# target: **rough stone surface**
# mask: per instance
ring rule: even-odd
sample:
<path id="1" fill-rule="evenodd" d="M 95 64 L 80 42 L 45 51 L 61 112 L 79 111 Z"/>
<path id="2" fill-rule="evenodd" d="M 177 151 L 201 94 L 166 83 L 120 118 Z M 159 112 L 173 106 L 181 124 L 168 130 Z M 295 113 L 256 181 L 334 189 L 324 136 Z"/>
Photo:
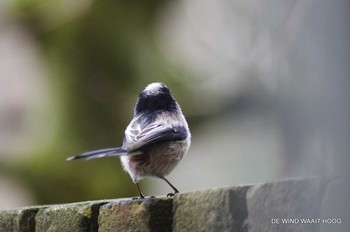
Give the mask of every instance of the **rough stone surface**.
<path id="1" fill-rule="evenodd" d="M 40 210 L 37 214 L 35 218 L 36 224 L 35 232 L 41 232 L 48 231 L 53 232 L 72 231 L 76 232 L 83 231 L 97 231 L 98 226 L 97 221 L 100 206 L 108 202 L 104 201 L 98 201 L 94 202 L 86 202 L 69 204 L 63 205 L 51 206 L 45 209 Z"/>
<path id="2" fill-rule="evenodd" d="M 218 231 L 222 232 L 227 231 L 243 232 L 247 231 L 247 227 L 245 223 L 245 220 L 247 216 L 246 199 L 246 193 L 250 186 L 245 187 L 223 188 L 179 194 L 174 197 L 174 210 L 173 231 L 181 232 L 202 231 Z"/>
<path id="3" fill-rule="evenodd" d="M 24 232 L 35 231 L 35 217 L 40 208 L 43 208 L 38 206 L 39 207 L 32 207 L 24 208 L 16 210 L 12 210 L 4 211 L 0 213 L 0 231 L 13 232 Z"/>
<path id="4" fill-rule="evenodd" d="M 293 232 L 319 232 L 319 223 L 303 223 L 303 219 L 319 219 L 319 211 L 324 185 L 320 179 L 308 179 L 306 180 L 294 180 L 256 185 L 249 189 L 247 196 L 249 232 L 258 232 L 265 231 L 272 232 L 276 231 Z M 291 221 L 288 223 L 282 221 L 287 219 L 291 219 L 295 222 Z"/>
<path id="5" fill-rule="evenodd" d="M 0 212 L 0 232 L 15 232 L 68 231 L 110 232 L 117 231 L 159 231 L 163 232 L 172 231 L 180 232 L 205 231 L 260 232 L 302 232 L 349 231 L 350 205 L 348 199 L 350 195 L 350 179 L 343 177 L 333 177 L 329 178 L 314 178 L 293 180 L 239 187 L 219 188 L 178 194 L 173 198 L 124 199 L 84 202 L 71 204 L 31 207 Z"/>
<path id="6" fill-rule="evenodd" d="M 100 210 L 100 215 L 98 219 L 99 227 L 99 232 L 110 232 L 114 231 L 137 232 L 149 231 L 156 232 L 156 231 L 163 232 L 171 231 L 172 219 L 172 212 L 173 198 L 146 198 L 148 199 L 126 200 L 118 200 L 102 206 Z"/>

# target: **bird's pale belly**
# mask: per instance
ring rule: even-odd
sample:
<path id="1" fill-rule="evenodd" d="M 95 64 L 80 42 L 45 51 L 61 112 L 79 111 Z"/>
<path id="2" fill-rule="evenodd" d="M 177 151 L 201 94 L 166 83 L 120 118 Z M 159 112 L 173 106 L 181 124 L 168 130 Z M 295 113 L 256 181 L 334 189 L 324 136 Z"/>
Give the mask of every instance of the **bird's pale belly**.
<path id="1" fill-rule="evenodd" d="M 137 182 L 146 176 L 153 176 L 162 178 L 168 175 L 176 166 L 179 162 L 187 153 L 189 146 L 189 142 L 186 140 L 182 141 L 177 141 L 162 143 L 155 144 L 145 149 L 144 154 L 131 156 L 125 156 L 121 157 L 121 161 L 124 168 L 130 175 L 134 182 Z"/>

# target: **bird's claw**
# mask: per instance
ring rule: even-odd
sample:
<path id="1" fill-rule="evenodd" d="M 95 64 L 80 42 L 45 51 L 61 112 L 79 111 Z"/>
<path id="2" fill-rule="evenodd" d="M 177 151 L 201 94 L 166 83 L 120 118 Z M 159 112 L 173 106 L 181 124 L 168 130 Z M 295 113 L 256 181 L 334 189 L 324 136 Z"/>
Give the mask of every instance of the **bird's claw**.
<path id="1" fill-rule="evenodd" d="M 167 197 L 175 197 L 173 196 L 177 193 L 169 193 L 168 192 Z"/>

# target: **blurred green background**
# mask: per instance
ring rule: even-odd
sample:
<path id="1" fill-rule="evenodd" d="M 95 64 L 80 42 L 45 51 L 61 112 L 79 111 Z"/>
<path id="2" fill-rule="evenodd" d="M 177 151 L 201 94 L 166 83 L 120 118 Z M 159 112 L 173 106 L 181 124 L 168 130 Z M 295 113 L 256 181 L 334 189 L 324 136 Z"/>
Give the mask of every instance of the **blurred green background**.
<path id="1" fill-rule="evenodd" d="M 168 178 L 182 191 L 229 185 L 254 183 L 296 176 L 325 175 L 346 171 L 349 131 L 349 68 L 347 64 L 350 57 L 349 46 L 348 14 L 349 4 L 341 1 L 335 3 L 262 1 L 251 4 L 245 1 L 184 1 L 52 0 L 9 0 L 0 2 L 0 209 L 36 204 L 48 204 L 98 199 L 128 197 L 138 195 L 130 177 L 122 169 L 118 159 L 66 162 L 68 156 L 99 148 L 120 146 L 125 129 L 132 117 L 134 104 L 140 91 L 150 82 L 161 81 L 167 85 L 180 104 L 189 122 L 193 137 L 193 144 L 188 155 Z M 160 180 L 145 180 L 141 183 L 147 195 L 165 195 L 170 189 Z"/>
<path id="2" fill-rule="evenodd" d="M 23 125 L 20 136 L 29 141 L 28 148 L 16 148 L 22 146 L 21 142 L 15 143 L 6 153 L 22 153 L 24 157 L 18 158 L 14 163 L 1 160 L 1 172 L 21 180 L 30 190 L 36 203 L 54 203 L 91 199 L 134 196 L 135 190 L 128 175 L 124 173 L 117 159 L 101 160 L 94 162 L 65 162 L 67 156 L 93 149 L 121 145 L 124 129 L 132 118 L 134 105 L 138 94 L 149 82 L 161 81 L 167 84 L 179 95 L 183 92 L 183 80 L 176 77 L 182 74 L 168 62 L 154 41 L 153 30 L 156 15 L 163 1 L 124 2 L 126 1 L 112 1 L 14 1 L 7 4 L 3 22 L 9 29 L 16 28 L 21 43 L 29 47 L 29 58 L 37 63 L 28 65 L 41 70 L 32 77 L 26 77 L 26 71 L 16 80 L 5 80 L 18 82 L 24 86 L 20 88 L 34 88 L 26 92 L 42 91 L 29 100 L 29 107 L 22 117 L 34 117 L 28 120 L 29 125 Z M 26 78 L 38 79 L 38 85 L 28 86 L 20 81 Z M 1 33 L 6 33 L 7 28 L 2 27 Z M 25 67 L 31 70 L 33 67 Z"/>

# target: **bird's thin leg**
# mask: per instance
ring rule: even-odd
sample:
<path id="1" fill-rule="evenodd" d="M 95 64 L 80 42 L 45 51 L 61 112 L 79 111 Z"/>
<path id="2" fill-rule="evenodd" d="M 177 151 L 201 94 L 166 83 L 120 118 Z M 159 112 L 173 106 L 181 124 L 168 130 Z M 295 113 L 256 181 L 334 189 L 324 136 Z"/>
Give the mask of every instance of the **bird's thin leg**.
<path id="1" fill-rule="evenodd" d="M 145 197 L 143 193 L 141 191 L 138 183 L 135 183 L 138 191 L 141 199 L 144 199 Z"/>
<path id="2" fill-rule="evenodd" d="M 174 186 L 164 177 L 161 178 L 174 190 L 174 193 L 170 193 L 166 195 L 169 197 L 174 196 L 174 194 L 179 193 L 178 189 Z"/>

